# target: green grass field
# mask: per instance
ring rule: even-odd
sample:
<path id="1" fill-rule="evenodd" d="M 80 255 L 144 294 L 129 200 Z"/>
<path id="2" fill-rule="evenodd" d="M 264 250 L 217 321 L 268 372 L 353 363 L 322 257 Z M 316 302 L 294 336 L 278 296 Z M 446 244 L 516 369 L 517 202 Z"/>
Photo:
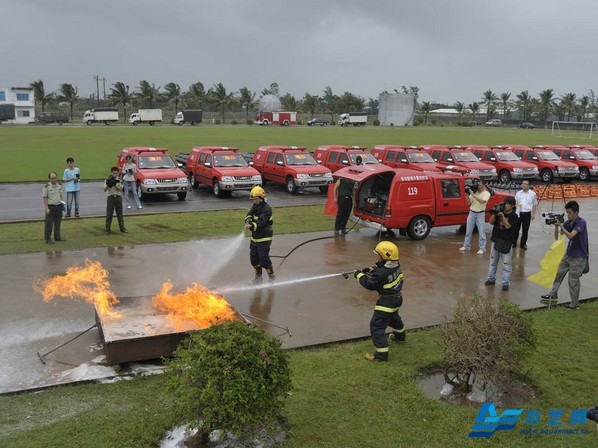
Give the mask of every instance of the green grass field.
<path id="1" fill-rule="evenodd" d="M 480 144 L 496 145 L 501 144 L 591 144 L 588 133 L 562 138 L 551 135 L 548 129 L 523 130 L 515 128 L 397 127 L 385 127 L 343 128 L 337 127 L 313 128 L 305 126 L 287 127 L 234 126 L 230 125 L 212 126 L 141 126 L 137 127 L 96 125 L 91 127 L 59 126 L 0 126 L 0 147 L 4 168 L 0 173 L 0 182 L 38 182 L 45 181 L 50 170 L 61 172 L 66 166 L 65 160 L 69 156 L 74 157 L 84 180 L 96 180 L 105 178 L 122 148 L 129 146 L 142 146 L 165 147 L 174 155 L 179 152 L 188 152 L 193 146 L 214 145 L 238 147 L 245 152 L 251 152 L 261 145 L 288 145 L 305 146 L 312 151 L 319 145 L 331 144 L 371 146 L 378 144 L 419 145 L 428 144 L 447 144 L 451 145 Z"/>

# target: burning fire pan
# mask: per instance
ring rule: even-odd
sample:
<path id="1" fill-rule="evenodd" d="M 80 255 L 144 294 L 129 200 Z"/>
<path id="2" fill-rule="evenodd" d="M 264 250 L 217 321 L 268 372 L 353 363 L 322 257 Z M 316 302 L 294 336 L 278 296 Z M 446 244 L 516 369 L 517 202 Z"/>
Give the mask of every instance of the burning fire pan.
<path id="1" fill-rule="evenodd" d="M 181 341 L 189 336 L 188 332 L 202 330 L 208 327 L 200 328 L 197 323 L 190 320 L 179 320 L 176 324 L 168 317 L 167 313 L 159 310 L 154 307 L 151 296 L 119 297 L 120 303 L 113 306 L 113 310 L 122 316 L 118 319 L 102 316 L 96 305 L 95 314 L 107 362 L 110 365 L 153 359 L 171 355 Z M 235 316 L 240 320 L 250 323 L 233 308 Z"/>

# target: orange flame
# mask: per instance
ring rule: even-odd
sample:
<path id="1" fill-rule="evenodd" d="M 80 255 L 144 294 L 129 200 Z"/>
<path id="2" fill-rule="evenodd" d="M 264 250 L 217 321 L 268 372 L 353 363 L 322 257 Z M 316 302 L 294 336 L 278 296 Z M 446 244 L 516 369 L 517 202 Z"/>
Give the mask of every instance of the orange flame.
<path id="1" fill-rule="evenodd" d="M 108 271 L 102 267 L 101 263 L 87 259 L 86 258 L 84 267 L 70 266 L 66 271 L 66 275 L 56 276 L 50 279 L 40 279 L 33 286 L 34 290 L 43 296 L 43 301 L 48 302 L 57 296 L 70 298 L 79 297 L 84 298 L 87 302 L 95 305 L 101 315 L 105 317 L 120 318 L 120 314 L 112 310 L 111 307 L 119 302 L 114 293 L 109 290 Z"/>
<path id="2" fill-rule="evenodd" d="M 180 293 L 169 293 L 173 286 L 171 282 L 166 281 L 162 286 L 160 291 L 153 298 L 153 303 L 156 308 L 162 311 L 166 311 L 168 316 L 175 325 L 178 331 L 183 327 L 182 320 L 190 320 L 197 324 L 200 328 L 206 328 L 216 323 L 231 320 L 237 320 L 238 316 L 227 301 L 221 296 L 196 283 L 191 287 Z"/>

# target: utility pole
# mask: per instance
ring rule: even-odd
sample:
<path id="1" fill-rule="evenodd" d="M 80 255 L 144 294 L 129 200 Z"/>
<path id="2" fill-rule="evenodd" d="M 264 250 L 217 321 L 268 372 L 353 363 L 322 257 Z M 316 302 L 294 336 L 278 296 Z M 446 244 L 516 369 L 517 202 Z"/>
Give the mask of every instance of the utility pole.
<path id="1" fill-rule="evenodd" d="M 105 101 L 106 97 L 106 78 L 102 78 L 103 84 L 103 98 Z"/>
<path id="2" fill-rule="evenodd" d="M 97 101 L 97 105 L 99 108 L 100 104 L 99 89 L 99 76 L 97 75 L 93 77 L 96 81 L 96 85 L 97 97 L 96 95 Z"/>

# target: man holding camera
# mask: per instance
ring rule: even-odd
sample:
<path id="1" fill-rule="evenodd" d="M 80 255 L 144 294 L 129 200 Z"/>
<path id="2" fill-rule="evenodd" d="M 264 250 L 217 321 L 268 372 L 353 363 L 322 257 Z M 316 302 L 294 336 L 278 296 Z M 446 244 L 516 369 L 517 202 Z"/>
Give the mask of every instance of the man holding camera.
<path id="1" fill-rule="evenodd" d="M 554 233 L 555 239 L 558 239 L 559 233 L 566 236 L 569 240 L 566 251 L 557 269 L 557 272 L 551 289 L 549 293 L 542 296 L 542 303 L 558 303 L 558 290 L 565 275 L 569 274 L 568 282 L 571 301 L 564 309 L 573 310 L 579 309 L 580 278 L 583 273 L 587 272 L 586 267 L 589 269 L 589 247 L 586 221 L 582 218 L 578 216 L 579 212 L 579 204 L 575 201 L 570 201 L 565 204 L 567 219 L 564 223 L 555 218 L 554 227 Z"/>
<path id="2" fill-rule="evenodd" d="M 106 222 L 106 235 L 111 235 L 111 225 L 114 211 L 116 211 L 118 222 L 121 233 L 129 233 L 125 227 L 124 222 L 122 204 L 122 196 L 123 188 L 121 179 L 119 179 L 119 168 L 115 166 L 111 168 L 111 174 L 105 181 L 103 190 L 107 193 Z"/>
<path id="3" fill-rule="evenodd" d="M 477 184 L 473 184 L 467 191 L 467 195 L 466 199 L 468 204 L 470 204 L 470 210 L 467 219 L 465 240 L 462 247 L 459 250 L 463 252 L 471 249 L 471 242 L 474 228 L 477 227 L 479 236 L 479 246 L 478 255 L 483 255 L 486 249 L 485 216 L 486 203 L 490 199 L 491 195 L 487 190 L 484 182 L 480 180 Z"/>
<path id="4" fill-rule="evenodd" d="M 513 195 L 505 198 L 504 203 L 498 205 L 491 211 L 492 215 L 489 222 L 493 226 L 491 239 L 492 241 L 488 278 L 485 283 L 486 286 L 494 285 L 496 281 L 496 274 L 499 260 L 502 260 L 502 291 L 508 291 L 510 284 L 510 276 L 512 271 L 511 256 L 511 250 L 518 226 L 519 222 L 519 218 L 515 212 L 516 201 Z"/>
<path id="5" fill-rule="evenodd" d="M 65 218 L 70 218 L 71 216 L 72 205 L 74 200 L 75 209 L 74 211 L 75 217 L 79 217 L 79 209 L 80 183 L 80 172 L 79 168 L 74 166 L 74 160 L 72 157 L 68 157 L 66 161 L 68 165 L 63 174 L 63 181 L 67 195 L 67 208 Z"/>

